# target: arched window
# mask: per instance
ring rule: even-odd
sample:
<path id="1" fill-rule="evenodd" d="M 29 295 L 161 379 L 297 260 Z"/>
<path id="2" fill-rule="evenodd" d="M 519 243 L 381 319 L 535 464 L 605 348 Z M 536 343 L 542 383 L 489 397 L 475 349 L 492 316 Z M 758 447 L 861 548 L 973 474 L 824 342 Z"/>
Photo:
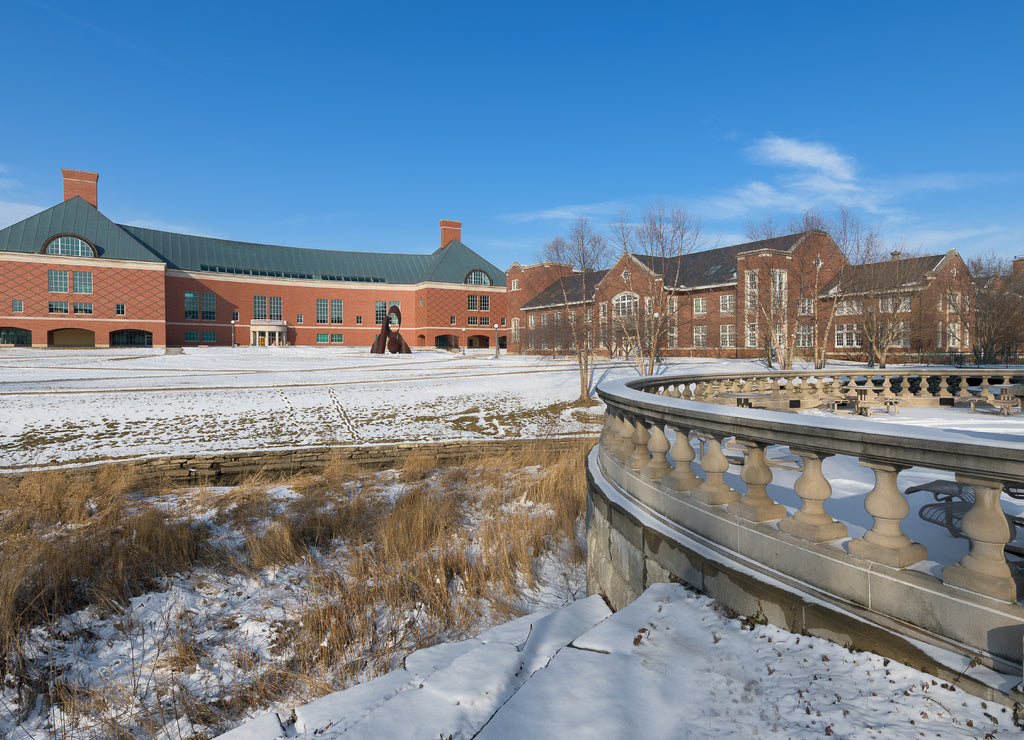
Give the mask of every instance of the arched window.
<path id="1" fill-rule="evenodd" d="M 492 285 L 491 280 L 487 274 L 480 270 L 473 270 L 466 277 L 465 283 L 471 285 Z"/>
<path id="2" fill-rule="evenodd" d="M 633 317 L 637 314 L 638 304 L 638 297 L 635 293 L 626 292 L 618 295 L 614 298 L 613 307 L 613 315 L 617 318 Z"/>
<path id="3" fill-rule="evenodd" d="M 74 236 L 58 236 L 46 244 L 45 249 L 45 254 L 52 255 L 89 257 L 96 256 L 93 249 L 86 241 Z"/>

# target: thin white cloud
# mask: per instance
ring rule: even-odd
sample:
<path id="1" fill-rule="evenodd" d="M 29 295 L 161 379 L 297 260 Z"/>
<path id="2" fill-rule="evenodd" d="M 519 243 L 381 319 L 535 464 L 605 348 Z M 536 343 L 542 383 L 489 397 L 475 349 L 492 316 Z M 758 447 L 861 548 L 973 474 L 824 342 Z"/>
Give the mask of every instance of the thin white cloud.
<path id="1" fill-rule="evenodd" d="M 582 216 L 589 217 L 602 217 L 617 214 L 622 211 L 630 209 L 631 204 L 623 201 L 610 201 L 589 204 L 567 205 L 555 207 L 538 211 L 498 215 L 499 219 L 507 222 L 520 223 L 526 223 L 535 221 L 574 220 Z"/>
<path id="2" fill-rule="evenodd" d="M 822 142 L 807 142 L 775 136 L 770 136 L 762 139 L 753 145 L 749 150 L 757 161 L 791 167 L 817 170 L 830 177 L 840 180 L 851 180 L 855 177 L 856 163 L 852 157 L 842 154 L 829 144 Z"/>

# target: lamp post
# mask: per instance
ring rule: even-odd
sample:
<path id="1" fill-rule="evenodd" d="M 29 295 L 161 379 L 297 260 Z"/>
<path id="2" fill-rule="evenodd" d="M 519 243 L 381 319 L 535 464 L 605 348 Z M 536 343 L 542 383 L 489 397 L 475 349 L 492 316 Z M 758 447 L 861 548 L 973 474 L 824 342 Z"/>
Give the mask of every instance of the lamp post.
<path id="1" fill-rule="evenodd" d="M 230 322 L 231 326 L 231 331 L 232 347 L 236 346 L 235 337 L 235 326 L 236 322 L 233 318 Z"/>
<path id="2" fill-rule="evenodd" d="M 494 330 L 494 341 L 495 351 L 494 358 L 498 359 L 499 357 L 498 328 L 499 326 L 496 322 L 493 326 Z"/>
<path id="3" fill-rule="evenodd" d="M 462 354 L 465 355 L 466 353 L 466 334 L 465 336 L 466 329 L 462 327 Z"/>
<path id="4" fill-rule="evenodd" d="M 869 316 L 868 322 L 869 332 L 868 343 L 869 361 L 867 365 L 868 368 L 874 368 L 874 342 L 875 328 L 873 316 L 874 312 L 874 306 L 868 306 L 867 309 Z"/>

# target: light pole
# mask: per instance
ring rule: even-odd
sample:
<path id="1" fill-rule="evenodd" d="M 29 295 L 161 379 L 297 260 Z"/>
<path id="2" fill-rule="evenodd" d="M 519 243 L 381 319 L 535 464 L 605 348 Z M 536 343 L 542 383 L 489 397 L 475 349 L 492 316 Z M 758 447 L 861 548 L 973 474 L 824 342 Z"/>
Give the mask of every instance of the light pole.
<path id="1" fill-rule="evenodd" d="M 465 355 L 466 353 L 466 340 L 465 336 L 466 329 L 462 327 L 462 354 Z"/>
<path id="2" fill-rule="evenodd" d="M 235 326 L 236 322 L 233 318 L 230 322 L 231 326 L 232 342 L 231 341 L 232 347 L 236 346 L 235 337 Z"/>
<path id="3" fill-rule="evenodd" d="M 498 323 L 493 325 L 494 331 L 494 339 L 495 351 L 494 358 L 497 359 L 499 358 L 498 328 L 499 327 Z"/>
<path id="4" fill-rule="evenodd" d="M 874 306 L 868 306 L 867 309 L 869 316 L 868 322 L 867 323 L 869 332 L 868 345 L 869 361 L 867 365 L 868 368 L 875 368 L 874 345 L 875 328 L 874 319 Z"/>

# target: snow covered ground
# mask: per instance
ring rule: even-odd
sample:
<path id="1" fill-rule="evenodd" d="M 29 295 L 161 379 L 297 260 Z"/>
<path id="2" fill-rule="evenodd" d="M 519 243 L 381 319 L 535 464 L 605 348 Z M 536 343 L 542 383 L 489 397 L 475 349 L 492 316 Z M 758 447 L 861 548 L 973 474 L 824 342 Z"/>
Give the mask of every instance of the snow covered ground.
<path id="1" fill-rule="evenodd" d="M 112 458 L 342 443 L 361 444 L 406 440 L 553 436 L 597 431 L 598 416 L 569 408 L 579 387 L 572 359 L 424 352 L 406 356 L 372 357 L 362 350 L 287 348 L 191 349 L 179 356 L 148 350 L 0 350 L 0 470 Z M 382 716 L 391 736 L 473 736 L 473 721 L 462 719 L 463 703 L 479 703 L 474 716 L 489 718 L 499 695 L 510 702 L 485 729 L 487 735 L 599 736 L 760 735 L 873 737 L 978 736 L 1014 730 L 1010 715 L 896 663 L 756 624 L 751 631 L 713 611 L 709 601 L 678 590 L 661 589 L 602 625 L 583 627 L 535 678 L 508 694 L 523 670 L 503 645 L 492 660 L 466 659 L 431 687 L 429 729 L 401 711 Z M 238 614 L 267 614 L 302 595 L 302 574 L 277 569 L 241 583 L 208 583 L 203 598 L 176 585 L 133 601 L 131 618 L 169 619 L 171 614 L 211 620 L 211 631 L 238 630 Z M 388 696 L 360 686 L 345 698 L 321 699 L 323 725 L 291 726 L 289 732 L 334 732 L 350 719 L 371 715 L 402 685 L 441 671 L 415 658 L 404 674 L 378 679 Z M 895 417 L 876 415 L 870 421 L 971 433 L 986 438 L 1024 438 L 1024 420 L 962 410 L 907 409 Z M 834 489 L 826 509 L 857 537 L 871 524 L 862 500 L 871 486 L 870 474 L 853 459 L 828 458 L 824 469 Z M 963 556 L 968 544 L 911 515 L 904 523 L 908 535 L 928 546 L 929 558 L 916 567 L 934 573 Z M 77 626 L 110 637 L 107 655 L 89 657 L 88 669 L 115 675 L 153 645 L 117 643 L 113 635 L 124 630 L 116 616 Z M 778 468 L 768 493 L 793 510 L 800 505 L 791 488 L 797 472 Z M 662 371 L 742 369 L 750 363 L 679 360 Z M 633 369 L 620 361 L 597 365 L 595 381 L 636 376 Z M 520 654 L 530 642 L 516 630 L 539 620 L 518 623 L 499 639 Z M 938 471 L 911 469 L 900 474 L 901 488 L 941 477 Z M 45 727 L 6 725 L 13 737 L 46 737 Z M 394 705 L 423 706 L 424 699 L 405 698 Z M 496 694 L 482 697 L 473 690 L 494 685 Z M 774 448 L 769 455 L 785 461 L 788 451 Z M 249 730 L 274 726 L 266 716 Z M 488 676 L 475 672 L 481 663 L 494 669 Z M 603 672 L 626 678 L 608 684 Z M 287 718 L 293 707 L 272 707 Z M 742 486 L 734 466 L 731 484 Z M 245 618 L 258 633 L 260 620 Z M 189 737 L 184 729 L 165 736 Z"/>

